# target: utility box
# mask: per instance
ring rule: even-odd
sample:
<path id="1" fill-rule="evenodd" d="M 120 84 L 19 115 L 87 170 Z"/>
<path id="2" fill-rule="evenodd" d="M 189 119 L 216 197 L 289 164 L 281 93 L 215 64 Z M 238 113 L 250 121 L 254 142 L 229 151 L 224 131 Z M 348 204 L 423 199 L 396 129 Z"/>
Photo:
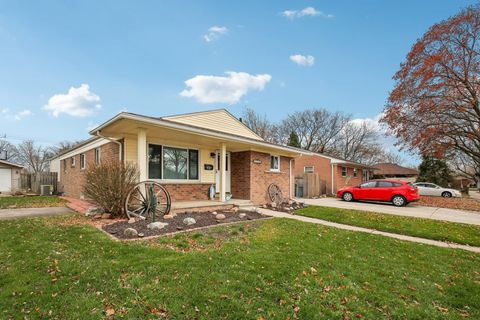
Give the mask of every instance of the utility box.
<path id="1" fill-rule="evenodd" d="M 40 195 L 45 196 L 49 196 L 53 195 L 54 186 L 52 185 L 41 185 L 40 188 Z"/>

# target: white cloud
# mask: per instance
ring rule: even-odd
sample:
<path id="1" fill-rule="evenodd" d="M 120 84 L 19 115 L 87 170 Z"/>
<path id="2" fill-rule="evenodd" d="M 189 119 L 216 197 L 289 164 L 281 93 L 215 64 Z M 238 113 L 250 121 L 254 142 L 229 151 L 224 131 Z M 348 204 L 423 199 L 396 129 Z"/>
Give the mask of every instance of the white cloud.
<path id="1" fill-rule="evenodd" d="M 9 120 L 21 120 L 26 117 L 33 115 L 33 114 L 30 110 L 26 109 L 23 110 L 15 113 L 12 113 L 9 108 L 0 108 L 0 117 Z"/>
<path id="2" fill-rule="evenodd" d="M 209 28 L 207 33 L 203 36 L 203 38 L 206 42 L 210 42 L 214 41 L 218 39 L 223 35 L 227 34 L 228 33 L 228 29 L 225 27 L 217 26 L 213 26 Z"/>
<path id="3" fill-rule="evenodd" d="M 62 113 L 75 117 L 88 117 L 101 108 L 99 96 L 91 92 L 88 84 L 81 84 L 79 88 L 71 87 L 67 94 L 58 94 L 54 95 L 49 99 L 48 104 L 43 107 L 43 109 L 51 113 L 54 117 L 58 117 Z"/>
<path id="4" fill-rule="evenodd" d="M 371 126 L 375 128 L 379 131 L 383 133 L 387 133 L 387 128 L 382 124 L 378 121 L 385 115 L 382 113 L 379 114 L 371 118 L 356 118 L 351 120 L 350 122 L 360 125 L 364 123 Z"/>
<path id="5" fill-rule="evenodd" d="M 314 56 L 310 55 L 305 56 L 303 55 L 297 54 L 289 56 L 290 60 L 299 65 L 304 66 L 313 66 L 315 61 L 315 60 Z"/>
<path id="6" fill-rule="evenodd" d="M 315 7 L 307 7 L 301 10 L 286 10 L 281 13 L 285 18 L 292 19 L 299 18 L 308 16 L 312 17 L 319 16 L 325 18 L 334 18 L 334 15 L 330 14 L 327 14 L 314 8 Z"/>
<path id="7" fill-rule="evenodd" d="M 253 75 L 243 72 L 238 72 L 228 71 L 225 76 L 199 75 L 185 81 L 187 88 L 180 93 L 180 96 L 194 98 L 201 103 L 236 103 L 251 90 L 262 91 L 267 83 L 272 79 L 271 75 L 267 74 L 261 74 Z"/>
<path id="8" fill-rule="evenodd" d="M 90 131 L 94 129 L 100 125 L 97 123 L 95 123 L 91 121 L 89 121 L 87 125 L 87 131 Z"/>

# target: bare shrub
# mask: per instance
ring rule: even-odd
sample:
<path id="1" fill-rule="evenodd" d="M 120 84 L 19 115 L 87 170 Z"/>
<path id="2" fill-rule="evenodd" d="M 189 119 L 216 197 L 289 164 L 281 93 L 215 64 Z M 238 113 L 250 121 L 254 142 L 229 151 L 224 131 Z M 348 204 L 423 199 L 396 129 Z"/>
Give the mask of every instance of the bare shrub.
<path id="1" fill-rule="evenodd" d="M 100 164 L 90 165 L 86 172 L 86 181 L 84 187 L 84 192 L 85 196 L 92 200 L 101 208 L 106 212 L 116 216 L 125 216 L 124 207 L 124 202 L 128 192 L 138 180 L 139 173 L 136 165 L 131 163 L 124 164 L 118 161 L 107 161 Z"/>

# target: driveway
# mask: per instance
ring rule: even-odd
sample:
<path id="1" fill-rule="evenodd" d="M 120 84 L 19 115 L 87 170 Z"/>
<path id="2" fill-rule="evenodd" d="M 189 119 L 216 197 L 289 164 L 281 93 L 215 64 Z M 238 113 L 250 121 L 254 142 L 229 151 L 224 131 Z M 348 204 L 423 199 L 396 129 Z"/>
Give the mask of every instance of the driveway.
<path id="1" fill-rule="evenodd" d="M 340 208 L 345 209 L 350 209 L 381 213 L 395 215 L 439 220 L 462 223 L 477 225 L 480 225 L 480 213 L 452 209 L 432 207 L 419 206 L 412 203 L 405 207 L 396 207 L 390 204 L 377 203 L 371 202 L 348 202 L 335 198 L 323 198 L 319 199 L 296 199 L 299 201 L 304 202 L 311 205 Z"/>
<path id="2" fill-rule="evenodd" d="M 66 207 L 44 207 L 42 208 L 31 208 L 9 209 L 0 209 L 0 220 L 30 217 L 48 216 L 57 215 L 63 215 L 76 213 L 70 209 Z"/>

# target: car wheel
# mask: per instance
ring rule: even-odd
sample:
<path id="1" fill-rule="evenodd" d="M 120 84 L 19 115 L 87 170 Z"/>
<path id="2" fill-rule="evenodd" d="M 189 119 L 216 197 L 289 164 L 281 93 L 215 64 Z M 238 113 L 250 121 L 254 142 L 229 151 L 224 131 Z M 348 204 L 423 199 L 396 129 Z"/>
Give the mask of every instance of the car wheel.
<path id="1" fill-rule="evenodd" d="M 353 199 L 353 195 L 349 192 L 345 192 L 342 197 L 343 200 L 349 202 L 351 202 Z"/>
<path id="2" fill-rule="evenodd" d="M 395 206 L 400 207 L 406 205 L 407 201 L 406 200 L 403 196 L 397 195 L 392 198 L 392 204 Z"/>
<path id="3" fill-rule="evenodd" d="M 445 198 L 451 198 L 452 196 L 453 195 L 449 192 L 446 191 L 442 193 L 441 196 Z"/>

